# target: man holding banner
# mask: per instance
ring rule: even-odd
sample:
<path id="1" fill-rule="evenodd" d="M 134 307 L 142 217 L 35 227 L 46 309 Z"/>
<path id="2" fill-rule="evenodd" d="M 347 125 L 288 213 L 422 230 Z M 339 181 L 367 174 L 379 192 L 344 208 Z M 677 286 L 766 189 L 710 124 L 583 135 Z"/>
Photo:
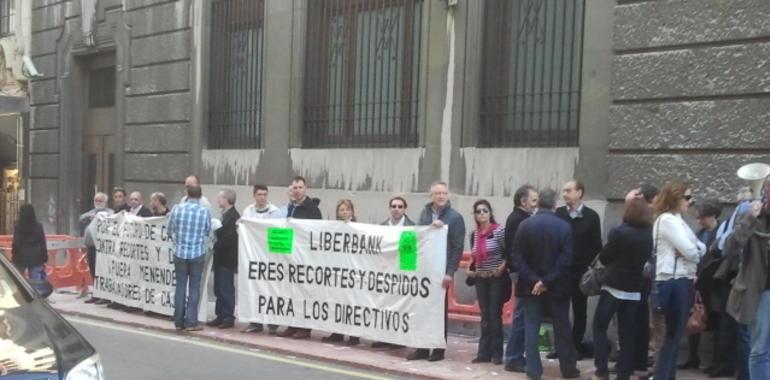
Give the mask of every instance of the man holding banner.
<path id="1" fill-rule="evenodd" d="M 174 322 L 177 330 L 199 331 L 203 329 L 199 324 L 198 317 L 198 311 L 201 279 L 204 265 L 204 260 L 207 247 L 205 241 L 211 230 L 211 215 L 208 209 L 199 204 L 202 194 L 201 187 L 195 185 L 187 187 L 187 197 L 186 202 L 176 206 L 171 213 L 168 230 L 175 247 L 174 262 L 176 277 L 176 282 L 174 312 Z M 189 284 L 189 298 L 187 298 L 188 282 Z"/>
<path id="2" fill-rule="evenodd" d="M 287 206 L 287 217 L 298 219 L 322 219 L 322 215 L 316 203 L 311 198 L 307 196 L 307 187 L 305 179 L 300 176 L 296 176 L 292 182 L 292 191 L 294 195 L 294 200 Z M 277 335 L 281 337 L 290 337 L 296 339 L 306 339 L 310 338 L 311 329 L 302 329 L 293 327 L 289 327 L 283 332 Z"/>
<path id="3" fill-rule="evenodd" d="M 442 280 L 442 287 L 448 290 L 454 279 L 454 274 L 458 267 L 461 259 L 464 246 L 465 224 L 461 214 L 452 208 L 449 199 L 449 193 L 447 184 L 443 182 L 436 182 L 431 185 L 430 192 L 432 202 L 426 205 L 421 214 L 419 220 L 419 225 L 430 225 L 436 228 L 448 227 L 446 246 L 446 267 L 445 274 Z M 406 360 L 415 360 L 428 359 L 428 361 L 440 361 L 444 359 L 445 348 L 434 349 L 431 354 L 427 348 L 420 348 L 410 353 Z M 446 340 L 447 309 L 446 292 L 444 292 L 444 337 Z"/>

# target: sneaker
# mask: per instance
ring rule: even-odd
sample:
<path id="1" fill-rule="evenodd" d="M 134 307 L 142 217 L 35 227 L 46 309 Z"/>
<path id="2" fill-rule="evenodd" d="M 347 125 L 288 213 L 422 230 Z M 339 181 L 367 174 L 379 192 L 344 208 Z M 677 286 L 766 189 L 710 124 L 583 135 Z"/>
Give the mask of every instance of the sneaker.
<path id="1" fill-rule="evenodd" d="M 208 322 L 206 322 L 206 326 L 212 327 L 216 327 L 220 326 L 223 322 L 223 320 L 219 317 L 215 318 L 215 319 Z"/>
<path id="2" fill-rule="evenodd" d="M 492 361 L 490 360 L 492 359 L 488 358 L 477 357 L 471 360 L 472 365 L 473 364 L 482 363 L 488 363 Z"/>
<path id="3" fill-rule="evenodd" d="M 185 330 L 191 332 L 201 331 L 205 329 L 203 327 L 199 325 L 195 325 L 195 326 L 186 327 Z"/>
<path id="4" fill-rule="evenodd" d="M 220 329 L 229 329 L 234 327 L 234 321 L 224 321 L 217 327 Z"/>

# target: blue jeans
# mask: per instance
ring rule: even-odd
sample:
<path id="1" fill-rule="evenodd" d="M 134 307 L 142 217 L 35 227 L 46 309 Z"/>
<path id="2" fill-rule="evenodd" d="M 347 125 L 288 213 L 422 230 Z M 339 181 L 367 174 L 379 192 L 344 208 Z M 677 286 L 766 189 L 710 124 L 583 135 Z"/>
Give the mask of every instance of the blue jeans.
<path id="1" fill-rule="evenodd" d="M 637 330 L 640 326 L 637 322 L 637 315 L 639 311 L 640 301 L 634 301 L 617 299 L 606 291 L 602 291 L 595 311 L 593 325 L 594 359 L 597 377 L 609 377 L 608 365 L 610 350 L 607 332 L 610 322 L 616 313 L 618 317 L 618 330 L 620 351 L 617 365 L 618 373 L 617 377 L 627 379 L 633 374 L 635 344 L 634 340 Z"/>
<path id="2" fill-rule="evenodd" d="M 198 325 L 198 310 L 200 295 L 200 288 L 204 262 L 204 256 L 193 259 L 185 259 L 174 257 L 175 272 L 176 278 L 174 321 L 177 327 L 194 327 Z M 187 297 L 188 285 L 189 281 L 189 297 Z"/>
<path id="3" fill-rule="evenodd" d="M 225 268 L 216 268 L 214 274 L 214 291 L 216 298 L 215 312 L 218 318 L 226 322 L 233 322 L 235 318 L 234 316 L 235 298 L 234 275 L 233 270 Z"/>
<path id="4" fill-rule="evenodd" d="M 666 309 L 663 311 L 666 327 L 666 331 L 654 372 L 654 378 L 667 380 L 675 378 L 676 374 L 679 343 L 684 335 L 686 325 L 692 305 L 692 300 L 693 280 L 681 278 L 673 281 L 671 293 L 671 301 L 666 305 Z"/>
<path id="5" fill-rule="evenodd" d="M 539 350 L 539 332 L 545 307 L 550 309 L 553 324 L 556 352 L 559 358 L 560 368 L 563 376 L 573 375 L 578 372 L 576 365 L 576 358 L 577 354 L 573 343 L 573 339 L 569 317 L 570 299 L 566 297 L 544 296 L 529 296 L 521 299 L 524 308 L 525 330 L 525 350 L 526 354 L 525 361 L 526 372 L 530 379 L 538 380 L 542 377 L 543 371 Z"/>
<path id="6" fill-rule="evenodd" d="M 750 380 L 749 373 L 749 356 L 751 343 L 750 339 L 749 329 L 747 325 L 738 323 L 737 326 L 737 359 L 738 363 L 736 365 L 736 380 Z"/>
<path id="7" fill-rule="evenodd" d="M 31 267 L 27 267 L 17 266 L 17 270 L 23 275 L 27 274 L 26 275 L 28 279 L 33 280 L 47 280 L 47 275 L 45 271 L 45 266 L 43 265 L 41 266 Z"/>
<path id="8" fill-rule="evenodd" d="M 516 296 L 515 303 L 515 308 L 512 319 L 512 323 L 508 340 L 505 352 L 505 366 L 524 366 L 524 330 L 525 332 L 523 307 L 521 304 L 521 300 Z"/>
<path id="9" fill-rule="evenodd" d="M 751 335 L 751 348 L 749 358 L 749 373 L 751 379 L 770 379 L 770 291 L 763 291 L 758 307 L 756 317 L 749 327 L 749 331 Z"/>

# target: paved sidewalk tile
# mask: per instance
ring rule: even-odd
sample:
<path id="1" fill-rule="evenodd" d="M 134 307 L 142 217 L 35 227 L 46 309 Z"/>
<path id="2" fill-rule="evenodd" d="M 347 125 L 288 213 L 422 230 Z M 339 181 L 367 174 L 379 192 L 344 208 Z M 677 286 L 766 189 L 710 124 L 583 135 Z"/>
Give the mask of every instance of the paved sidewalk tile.
<path id="1" fill-rule="evenodd" d="M 363 340 L 357 348 L 320 343 L 320 338 L 329 334 L 321 331 L 313 331 L 312 339 L 301 341 L 270 336 L 266 332 L 255 334 L 246 334 L 239 331 L 245 326 L 239 323 L 235 328 L 226 330 L 206 327 L 203 331 L 185 334 L 282 353 L 289 356 L 296 355 L 316 359 L 331 361 L 363 368 L 387 371 L 397 377 L 413 377 L 466 380 L 473 379 L 527 379 L 526 375 L 506 372 L 501 365 L 469 363 L 475 356 L 478 339 L 474 337 L 450 335 L 445 361 L 440 362 L 414 361 L 404 360 L 409 350 L 372 349 L 370 341 Z M 85 304 L 83 298 L 78 298 L 76 292 L 58 291 L 50 296 L 49 300 L 53 307 L 62 313 L 98 319 L 150 329 L 174 332 L 174 326 L 169 317 L 151 316 L 141 312 L 132 313 L 109 309 L 103 305 Z M 558 379 L 560 375 L 557 362 L 543 358 L 545 372 L 544 379 Z M 582 374 L 581 378 L 590 378 L 593 370 L 592 360 L 584 360 L 578 363 Z M 689 371 L 679 371 L 677 378 L 681 380 L 706 379 L 705 375 Z"/>

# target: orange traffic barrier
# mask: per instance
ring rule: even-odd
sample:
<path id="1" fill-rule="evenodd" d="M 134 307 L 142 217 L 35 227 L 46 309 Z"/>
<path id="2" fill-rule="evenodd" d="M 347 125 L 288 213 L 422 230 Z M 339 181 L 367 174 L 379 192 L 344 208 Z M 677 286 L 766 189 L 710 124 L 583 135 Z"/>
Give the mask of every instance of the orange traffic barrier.
<path id="1" fill-rule="evenodd" d="M 80 238 L 64 235 L 46 235 L 49 260 L 46 264 L 46 272 L 48 280 L 55 289 L 69 287 L 74 287 L 81 291 L 85 290 L 93 282 L 87 261 L 87 251 Z M 7 235 L 0 235 L 0 251 L 11 260 L 12 242 L 12 237 Z"/>
<path id="2" fill-rule="evenodd" d="M 450 320 L 466 322 L 480 322 L 480 311 L 477 299 L 470 303 L 462 303 L 457 300 L 454 283 L 448 288 L 448 316 Z M 503 324 L 510 323 L 515 306 L 515 297 L 511 297 L 503 306 Z M 471 256 L 470 252 L 464 252 L 458 270 L 463 272 L 469 268 L 471 261 Z"/>

